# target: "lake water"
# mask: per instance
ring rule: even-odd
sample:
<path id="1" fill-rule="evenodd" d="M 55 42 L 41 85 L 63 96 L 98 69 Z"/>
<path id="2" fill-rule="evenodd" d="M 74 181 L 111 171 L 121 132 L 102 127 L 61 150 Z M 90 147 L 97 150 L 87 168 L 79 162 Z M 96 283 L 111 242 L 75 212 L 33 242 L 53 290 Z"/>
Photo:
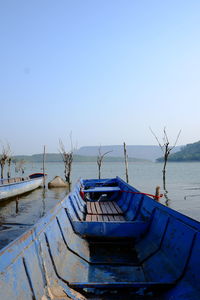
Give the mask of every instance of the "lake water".
<path id="1" fill-rule="evenodd" d="M 168 191 L 167 198 L 168 198 L 167 205 L 172 208 L 182 212 L 192 217 L 200 220 L 200 163 L 168 163 L 167 167 L 166 182 L 166 187 Z M 161 163 L 145 162 L 143 163 L 129 163 L 129 183 L 139 190 L 143 192 L 154 194 L 156 186 L 161 186 L 161 193 L 163 193 L 162 186 L 162 169 L 163 165 Z M 73 185 L 79 177 L 86 178 L 97 178 L 97 167 L 96 163 L 74 163 L 73 166 L 72 179 Z M 109 162 L 103 164 L 102 169 L 102 178 L 108 178 L 118 176 L 125 180 L 125 169 L 123 163 L 107 163 Z M 63 163 L 47 163 L 47 170 L 49 179 L 52 179 L 55 175 L 59 175 L 63 177 Z M 166 198 L 164 197 L 160 199 L 162 203 L 166 204 Z"/>
<path id="2" fill-rule="evenodd" d="M 191 217 L 200 221 L 200 163 L 192 162 L 194 163 L 168 163 L 166 176 L 167 198 L 163 197 L 160 202 Z M 12 200 L 0 202 L 0 222 L 7 223 L 12 223 L 33 224 L 59 201 L 64 198 L 67 193 L 66 189 L 44 189 L 40 188 L 26 195 L 20 197 L 18 201 Z M 129 163 L 129 164 L 129 183 L 142 192 L 154 194 L 156 186 L 160 185 L 162 194 L 162 169 L 163 165 L 161 163 L 145 162 Z M 78 178 L 97 178 L 97 163 L 73 163 L 72 176 L 72 183 L 75 184 Z M 124 163 L 111 163 L 105 162 L 102 166 L 102 178 L 109 178 L 118 176 L 125 180 L 125 172 Z M 47 182 L 51 180 L 57 175 L 64 177 L 64 167 L 63 163 L 46 163 L 46 173 L 48 173 Z M 25 165 L 25 176 L 35 172 L 41 172 L 42 165 L 38 163 Z M 12 176 L 18 175 L 12 169 Z M 14 231 L 11 230 L 12 236 Z M 0 234 L 0 240 L 2 238 Z"/>

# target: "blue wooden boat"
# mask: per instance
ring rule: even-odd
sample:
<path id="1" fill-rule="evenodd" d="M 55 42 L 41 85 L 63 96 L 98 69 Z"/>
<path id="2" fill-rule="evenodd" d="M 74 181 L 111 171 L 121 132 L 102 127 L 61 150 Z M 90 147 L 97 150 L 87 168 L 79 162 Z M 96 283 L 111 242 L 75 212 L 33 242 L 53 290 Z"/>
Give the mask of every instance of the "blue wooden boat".
<path id="1" fill-rule="evenodd" d="M 35 173 L 33 174 L 32 174 L 27 177 L 20 177 L 5 179 L 0 179 L 0 200 L 3 200 L 12 197 L 20 195 L 33 190 L 37 188 L 42 185 L 43 179 L 43 173 Z"/>
<path id="2" fill-rule="evenodd" d="M 10 300 L 15 299 L 83 299 L 159 299 L 170 300 L 175 299 L 200 300 L 200 223 L 159 203 L 148 196 L 141 193 L 117 177 L 112 179 L 96 180 L 80 180 L 73 191 L 61 202 L 36 224 L 23 235 L 0 251 L 0 299 Z"/>

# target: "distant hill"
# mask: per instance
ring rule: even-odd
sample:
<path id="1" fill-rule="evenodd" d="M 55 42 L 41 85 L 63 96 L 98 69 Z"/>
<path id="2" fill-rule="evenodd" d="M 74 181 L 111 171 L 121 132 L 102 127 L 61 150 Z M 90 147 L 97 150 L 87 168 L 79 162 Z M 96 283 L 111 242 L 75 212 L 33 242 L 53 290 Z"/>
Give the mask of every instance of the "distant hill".
<path id="1" fill-rule="evenodd" d="M 148 146 L 127 145 L 126 148 L 127 148 L 128 160 L 129 162 L 146 161 L 154 161 L 161 156 L 162 156 L 162 152 L 159 146 L 152 146 L 146 145 Z M 74 152 L 74 162 L 96 162 L 99 151 L 99 146 L 88 146 L 86 147 L 82 147 Z M 110 146 L 101 146 L 101 152 L 102 154 L 108 151 L 112 151 L 104 157 L 104 161 L 117 162 L 124 161 L 124 150 L 122 145 L 114 145 Z M 31 155 L 17 155 L 13 157 L 13 160 L 19 161 L 24 160 L 28 162 L 42 162 L 43 158 L 43 154 L 35 154 Z M 50 162 L 61 162 L 62 160 L 60 153 L 47 153 L 45 161 Z M 180 150 L 182 147 L 175 147 L 173 150 L 174 153 Z"/>
<path id="2" fill-rule="evenodd" d="M 43 160 L 43 154 L 34 154 L 34 155 L 27 156 L 29 155 L 18 155 L 13 157 L 13 161 L 19 162 L 17 161 L 23 160 L 26 162 L 42 162 Z M 97 156 L 84 156 L 75 154 L 74 157 L 73 161 L 76 162 L 96 162 L 97 160 Z M 46 162 L 62 162 L 62 158 L 60 154 L 58 153 L 48 153 L 50 154 L 46 154 L 45 159 Z M 105 156 L 104 159 L 104 161 L 111 162 L 119 162 L 124 161 L 124 158 L 122 157 L 117 157 Z M 136 159 L 138 158 L 129 157 L 128 160 L 129 162 L 133 162 L 146 161 L 143 159 Z"/>
<path id="3" fill-rule="evenodd" d="M 162 152 L 159 146 L 155 145 L 127 145 L 127 153 L 129 158 L 133 158 L 149 160 L 154 161 L 161 156 L 162 156 Z M 119 157 L 123 157 L 123 146 L 121 145 L 112 145 L 110 146 L 101 146 L 101 152 L 104 153 L 108 151 L 113 151 L 106 156 Z M 87 147 L 82 147 L 75 152 L 76 154 L 86 156 L 98 156 L 99 146 L 85 146 Z M 178 146 L 173 149 L 174 153 L 180 150 L 181 146 Z"/>
<path id="4" fill-rule="evenodd" d="M 200 141 L 194 143 L 192 143 L 182 147 L 179 151 L 175 153 L 170 155 L 169 157 L 169 161 L 177 162 L 188 161 L 200 161 Z M 160 161 L 162 161 L 162 158 L 161 158 L 157 160 Z"/>
<path id="5" fill-rule="evenodd" d="M 161 156 L 162 156 L 162 152 L 159 146 L 153 145 L 127 145 L 128 160 L 133 162 L 142 161 L 154 161 Z M 95 162 L 99 153 L 99 146 L 85 146 L 87 147 L 82 147 L 74 152 L 74 162 Z M 104 161 L 117 162 L 124 161 L 123 145 L 111 145 L 109 146 L 101 146 L 101 152 L 102 154 L 108 151 L 112 151 L 104 157 Z M 17 155 L 12 158 L 17 161 L 21 160 L 25 160 L 27 162 L 42 162 L 43 158 L 43 154 L 36 154 L 32 155 Z M 46 162 L 61 162 L 62 160 L 60 153 L 47 153 L 46 156 Z M 175 147 L 173 150 L 174 153 L 180 150 L 181 147 Z"/>

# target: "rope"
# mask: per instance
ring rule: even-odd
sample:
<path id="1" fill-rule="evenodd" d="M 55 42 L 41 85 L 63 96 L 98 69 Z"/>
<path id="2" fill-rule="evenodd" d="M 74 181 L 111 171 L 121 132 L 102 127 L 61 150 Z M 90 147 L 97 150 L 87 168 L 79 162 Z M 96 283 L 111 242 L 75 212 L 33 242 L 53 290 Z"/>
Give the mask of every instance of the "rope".
<path id="1" fill-rule="evenodd" d="M 120 192 L 123 192 L 135 194 L 139 194 L 148 196 L 158 199 L 164 196 L 162 195 L 164 194 L 160 194 L 159 196 L 147 193 L 137 192 L 130 191 L 120 190 Z"/>

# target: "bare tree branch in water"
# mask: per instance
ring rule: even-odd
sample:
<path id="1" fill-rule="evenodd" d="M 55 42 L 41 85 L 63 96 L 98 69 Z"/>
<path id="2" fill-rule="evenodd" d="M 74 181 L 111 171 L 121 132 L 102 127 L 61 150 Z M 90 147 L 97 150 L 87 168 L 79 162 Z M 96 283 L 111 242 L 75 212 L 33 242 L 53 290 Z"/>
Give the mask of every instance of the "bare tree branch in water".
<path id="1" fill-rule="evenodd" d="M 22 159 L 17 162 L 16 163 L 15 171 L 16 173 L 21 172 L 22 177 L 25 171 L 25 162 L 26 164 L 25 160 Z"/>
<path id="2" fill-rule="evenodd" d="M 10 179 L 11 177 L 11 170 L 12 156 L 10 145 L 8 143 L 8 151 L 9 149 L 8 153 L 7 164 L 8 164 L 7 173 L 7 178 Z"/>
<path id="3" fill-rule="evenodd" d="M 3 179 L 4 175 L 4 168 L 6 163 L 10 156 L 11 151 L 9 143 L 8 142 L 6 146 L 2 145 L 2 152 L 0 156 L 0 160 L 1 174 L 1 179 Z"/>
<path id="4" fill-rule="evenodd" d="M 103 159 L 105 156 L 107 154 L 113 151 L 108 151 L 102 154 L 101 151 L 101 145 L 98 150 L 99 150 L 99 155 L 97 157 L 98 173 L 98 178 L 101 179 L 101 168 L 103 160 Z"/>
<path id="5" fill-rule="evenodd" d="M 10 155 L 7 160 L 8 166 L 7 174 L 7 178 L 10 179 L 11 175 L 11 165 L 12 159 Z"/>
<path id="6" fill-rule="evenodd" d="M 165 191 L 166 189 L 166 167 L 168 159 L 169 156 L 172 150 L 176 145 L 178 141 L 181 131 L 181 129 L 178 133 L 175 142 L 173 146 L 170 146 L 170 144 L 166 130 L 166 129 L 164 126 L 163 133 L 163 144 L 161 144 L 159 140 L 151 128 L 150 126 L 150 130 L 153 135 L 157 141 L 163 153 L 163 157 L 164 163 L 162 173 L 163 171 L 163 187 Z"/>
<path id="7" fill-rule="evenodd" d="M 71 146 L 71 150 L 69 151 L 66 150 L 64 145 L 61 139 L 59 140 L 59 144 L 60 148 L 59 151 L 61 155 L 64 165 L 64 173 L 65 179 L 68 184 L 69 188 L 69 192 L 71 189 L 71 174 L 73 158 L 73 147 L 71 135 L 70 134 Z"/>

